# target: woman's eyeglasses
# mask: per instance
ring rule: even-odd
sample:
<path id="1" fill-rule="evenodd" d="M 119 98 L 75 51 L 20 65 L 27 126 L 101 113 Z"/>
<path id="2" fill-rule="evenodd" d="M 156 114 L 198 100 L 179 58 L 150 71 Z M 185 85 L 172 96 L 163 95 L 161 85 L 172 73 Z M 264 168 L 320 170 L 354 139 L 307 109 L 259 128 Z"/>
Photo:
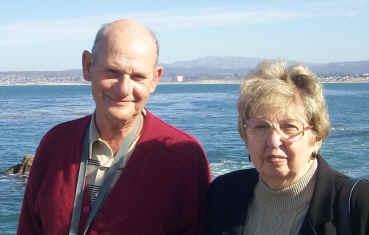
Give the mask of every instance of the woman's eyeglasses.
<path id="1" fill-rule="evenodd" d="M 284 140 L 291 142 L 296 142 L 304 135 L 304 131 L 313 127 L 309 126 L 304 126 L 304 122 L 294 119 L 279 120 L 278 122 L 271 122 L 267 120 L 261 119 L 248 119 L 244 125 L 245 128 L 247 128 L 247 133 L 253 136 L 260 138 L 264 138 L 271 134 L 271 130 L 274 129 L 278 132 L 279 136 Z"/>

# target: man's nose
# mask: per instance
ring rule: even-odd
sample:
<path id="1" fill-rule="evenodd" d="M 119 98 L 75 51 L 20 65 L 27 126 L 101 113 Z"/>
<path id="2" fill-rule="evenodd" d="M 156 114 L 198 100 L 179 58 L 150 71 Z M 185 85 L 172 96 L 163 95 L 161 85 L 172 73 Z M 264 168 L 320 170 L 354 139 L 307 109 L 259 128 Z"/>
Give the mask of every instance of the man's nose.
<path id="1" fill-rule="evenodd" d="M 267 139 L 267 144 L 270 146 L 274 147 L 278 147 L 282 145 L 283 143 L 282 138 L 280 134 L 275 128 L 271 128 L 268 134 Z"/>
<path id="2" fill-rule="evenodd" d="M 124 74 L 119 80 L 118 85 L 117 83 L 120 95 L 124 97 L 130 94 L 132 90 L 132 88 L 131 79 L 129 74 Z"/>

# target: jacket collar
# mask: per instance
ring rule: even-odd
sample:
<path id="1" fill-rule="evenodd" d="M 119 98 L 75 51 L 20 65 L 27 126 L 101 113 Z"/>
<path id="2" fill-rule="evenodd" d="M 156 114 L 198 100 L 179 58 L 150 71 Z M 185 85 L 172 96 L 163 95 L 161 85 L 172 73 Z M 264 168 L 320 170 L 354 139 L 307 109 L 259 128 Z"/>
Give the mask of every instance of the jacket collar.
<path id="1" fill-rule="evenodd" d="M 318 157 L 318 161 L 317 178 L 313 196 L 308 213 L 302 228 L 302 231 L 306 231 L 318 226 L 323 223 L 332 220 L 333 216 L 334 200 L 334 191 L 335 183 L 333 170 L 329 167 L 326 161 L 320 157 Z"/>
<path id="2" fill-rule="evenodd" d="M 317 235 L 316 228 L 322 224 L 333 219 L 333 215 L 335 187 L 335 173 L 328 165 L 326 161 L 320 157 L 318 159 L 317 178 L 313 196 L 307 216 L 304 220 L 300 233 L 304 234 Z M 236 198 L 236 203 L 238 203 L 238 209 L 233 210 L 233 213 L 238 215 L 235 217 L 240 219 L 231 226 L 227 233 L 231 235 L 235 234 L 242 235 L 244 228 L 244 223 L 247 213 L 249 204 L 242 203 Z M 241 189 L 239 193 L 240 197 L 244 203 L 244 201 L 250 202 L 252 198 L 254 188 L 258 180 L 258 172 L 254 169 L 251 170 L 243 170 L 252 173 L 239 182 L 248 182 L 247 187 Z"/>

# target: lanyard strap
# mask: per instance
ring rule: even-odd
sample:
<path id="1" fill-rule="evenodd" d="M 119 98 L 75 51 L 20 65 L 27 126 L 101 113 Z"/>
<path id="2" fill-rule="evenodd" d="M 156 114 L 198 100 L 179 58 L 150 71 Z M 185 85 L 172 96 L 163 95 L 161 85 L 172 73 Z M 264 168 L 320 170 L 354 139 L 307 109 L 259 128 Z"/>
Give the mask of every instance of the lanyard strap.
<path id="1" fill-rule="evenodd" d="M 135 127 L 129 134 L 122 143 L 119 150 L 116 155 L 111 166 L 106 173 L 102 187 L 99 192 L 97 197 L 92 206 L 92 209 L 89 215 L 86 226 L 84 230 L 83 235 L 85 235 L 87 232 L 98 212 L 102 203 L 115 184 L 115 181 L 118 179 L 117 174 L 121 174 L 118 170 L 128 153 L 129 146 L 132 144 L 133 138 L 138 130 L 141 122 L 141 115 L 140 115 Z M 70 225 L 69 235 L 77 235 L 79 227 L 81 210 L 83 199 L 83 192 L 85 181 L 85 176 L 87 165 L 87 161 L 89 156 L 92 152 L 92 144 L 89 144 L 89 128 L 87 128 L 86 133 L 84 138 L 82 156 L 78 177 L 76 189 L 74 204 L 72 215 L 71 226 Z"/>

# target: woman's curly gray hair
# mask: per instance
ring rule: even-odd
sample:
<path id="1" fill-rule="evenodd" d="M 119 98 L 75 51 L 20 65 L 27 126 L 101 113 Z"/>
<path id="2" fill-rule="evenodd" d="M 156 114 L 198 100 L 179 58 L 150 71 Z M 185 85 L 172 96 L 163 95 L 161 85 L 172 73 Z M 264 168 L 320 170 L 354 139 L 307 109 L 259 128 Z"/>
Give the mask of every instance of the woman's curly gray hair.
<path id="1" fill-rule="evenodd" d="M 298 65 L 287 67 L 284 62 L 277 61 L 263 61 L 252 71 L 246 76 L 240 87 L 240 93 L 238 101 L 238 126 L 239 132 L 244 141 L 246 141 L 246 135 L 244 125 L 246 121 L 261 110 L 265 111 L 265 108 L 280 107 L 288 107 L 289 104 L 296 104 L 300 99 L 303 103 L 307 121 L 311 125 L 317 136 L 323 140 L 328 136 L 330 129 L 330 122 L 325 100 L 323 95 L 322 88 L 315 74 L 311 72 L 308 68 L 302 65 Z"/>

